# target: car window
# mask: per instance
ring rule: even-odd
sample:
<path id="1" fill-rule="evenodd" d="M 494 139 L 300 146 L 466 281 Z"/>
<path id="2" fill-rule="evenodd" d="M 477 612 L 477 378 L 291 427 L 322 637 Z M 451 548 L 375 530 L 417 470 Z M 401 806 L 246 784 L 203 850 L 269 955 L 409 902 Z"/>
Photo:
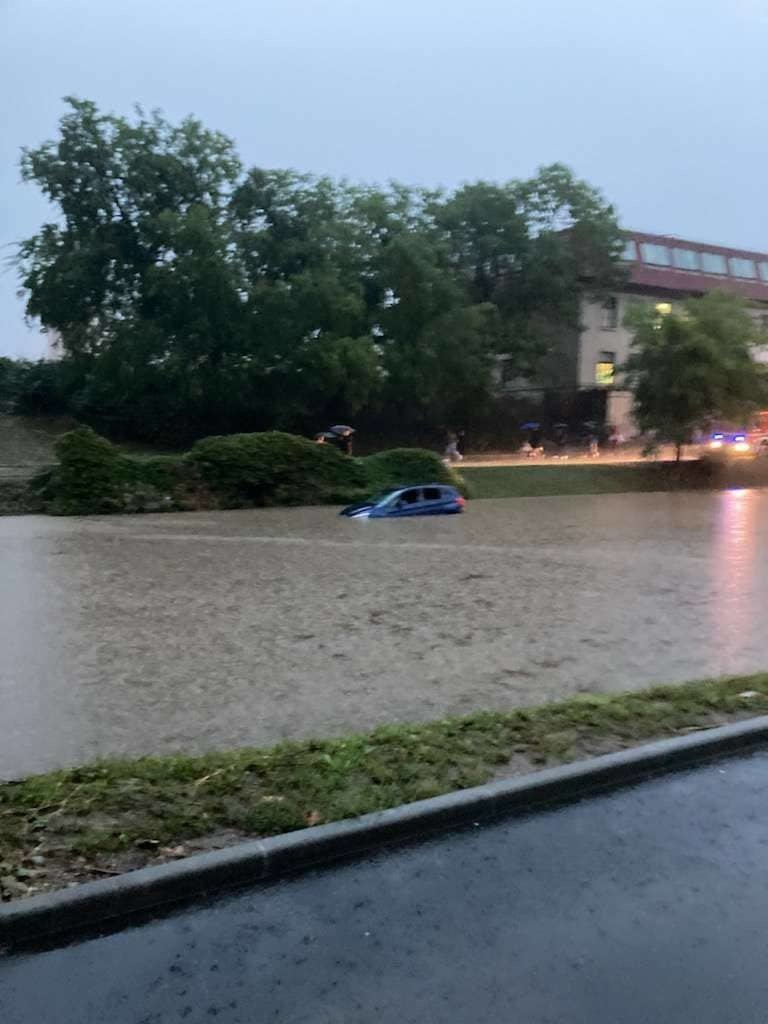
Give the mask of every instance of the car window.
<path id="1" fill-rule="evenodd" d="M 400 504 L 412 504 L 417 503 L 420 499 L 420 491 L 417 489 L 411 489 L 403 492 L 400 498 Z"/>
<path id="2" fill-rule="evenodd" d="M 395 497 L 398 489 L 392 488 L 375 493 L 370 499 L 371 504 L 376 504 L 388 501 Z"/>
<path id="3" fill-rule="evenodd" d="M 429 488 L 429 487 L 424 489 L 423 493 L 425 501 L 431 501 L 440 500 L 442 496 L 440 488 L 433 487 Z"/>

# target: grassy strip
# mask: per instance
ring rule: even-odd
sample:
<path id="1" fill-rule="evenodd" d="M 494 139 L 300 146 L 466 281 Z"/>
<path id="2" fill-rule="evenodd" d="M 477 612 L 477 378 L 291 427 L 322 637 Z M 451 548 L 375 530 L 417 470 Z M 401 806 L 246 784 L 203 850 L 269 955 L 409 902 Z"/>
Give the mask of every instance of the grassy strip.
<path id="1" fill-rule="evenodd" d="M 475 498 L 493 498 L 620 493 L 768 486 L 768 458 L 720 465 L 705 461 L 689 461 L 677 465 L 673 463 L 651 463 L 638 465 L 606 464 L 544 464 L 525 466 L 462 467 L 462 474 Z"/>
<path id="2" fill-rule="evenodd" d="M 250 749 L 192 757 L 168 756 L 104 762 L 0 785 L 0 886 L 6 899 L 231 843 L 245 836 L 267 836 L 326 821 L 337 820 L 479 784 L 501 775 L 513 774 L 757 714 L 768 713 L 768 675 L 764 673 L 614 695 L 593 695 L 505 713 L 489 712 L 426 724 L 385 726 L 370 733 L 329 740 L 286 743 L 266 750 Z"/>

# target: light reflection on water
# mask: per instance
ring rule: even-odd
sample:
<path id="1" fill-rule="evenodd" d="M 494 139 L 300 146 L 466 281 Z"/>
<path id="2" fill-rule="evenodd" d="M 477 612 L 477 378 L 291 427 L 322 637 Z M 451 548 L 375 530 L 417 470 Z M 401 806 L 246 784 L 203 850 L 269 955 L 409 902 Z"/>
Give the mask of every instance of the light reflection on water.
<path id="1" fill-rule="evenodd" d="M 755 574 L 760 570 L 756 553 L 757 538 L 755 519 L 759 505 L 764 506 L 764 493 L 746 489 L 732 489 L 721 493 L 715 534 L 714 567 L 717 591 L 717 600 L 713 608 L 714 618 L 714 634 L 721 652 L 726 657 L 737 658 L 746 634 L 752 629 L 756 613 Z"/>
<path id="2" fill-rule="evenodd" d="M 345 521 L 329 509 L 287 509 L 159 516 L 78 519 L 0 518 L 0 778 L 105 756 L 271 743 L 287 737 L 323 736 L 393 721 L 416 720 L 547 701 L 585 690 L 602 691 L 768 668 L 768 573 L 768 492 L 649 494 L 473 502 L 464 516 L 384 522 Z"/>

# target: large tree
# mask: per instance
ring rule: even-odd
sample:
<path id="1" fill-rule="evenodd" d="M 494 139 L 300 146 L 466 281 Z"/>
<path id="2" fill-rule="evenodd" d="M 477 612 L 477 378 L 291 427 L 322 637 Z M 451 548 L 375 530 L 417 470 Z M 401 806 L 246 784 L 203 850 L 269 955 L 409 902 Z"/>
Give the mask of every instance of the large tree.
<path id="1" fill-rule="evenodd" d="M 544 169 L 530 181 L 467 184 L 450 195 L 401 185 L 362 186 L 280 170 L 242 168 L 232 141 L 189 118 L 176 125 L 139 109 L 132 119 L 101 113 L 92 102 L 70 98 L 57 139 L 22 154 L 22 174 L 48 197 L 59 215 L 20 246 L 19 260 L 29 315 L 59 332 L 67 366 L 65 374 L 71 408 L 132 433 L 201 433 L 272 426 L 305 429 L 324 425 L 325 417 L 378 416 L 421 426 L 461 422 L 489 401 L 497 357 L 503 353 L 520 374 L 534 374 L 568 331 L 578 329 L 579 300 L 584 287 L 599 292 L 615 283 L 620 237 L 613 209 L 592 189 L 559 164 Z"/>
<path id="2" fill-rule="evenodd" d="M 676 445 L 679 458 L 682 445 L 689 441 L 695 432 L 718 420 L 743 425 L 765 397 L 764 379 L 759 365 L 754 358 L 755 347 L 766 342 L 740 298 L 720 292 L 687 300 L 678 311 L 660 314 L 653 305 L 638 302 L 628 311 L 627 322 L 634 332 L 630 356 L 623 368 L 626 384 L 633 391 L 635 416 L 641 430 Z"/>

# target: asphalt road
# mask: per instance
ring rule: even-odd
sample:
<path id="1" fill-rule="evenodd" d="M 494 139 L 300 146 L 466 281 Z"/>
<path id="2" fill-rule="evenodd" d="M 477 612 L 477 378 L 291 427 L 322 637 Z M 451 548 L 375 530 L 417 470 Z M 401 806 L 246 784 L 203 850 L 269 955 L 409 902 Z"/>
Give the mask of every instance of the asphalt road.
<path id="1" fill-rule="evenodd" d="M 6 959 L 0 966 L 0 1021 L 6 1024 L 167 1024 L 178 1021 L 227 1023 L 275 1021 L 314 1024 L 486 1024 L 679 1024 L 765 1024 L 768 1019 L 768 816 L 765 812 L 768 753 L 705 767 L 525 819 L 497 823 L 243 893 L 173 917 L 55 951 Z"/>

